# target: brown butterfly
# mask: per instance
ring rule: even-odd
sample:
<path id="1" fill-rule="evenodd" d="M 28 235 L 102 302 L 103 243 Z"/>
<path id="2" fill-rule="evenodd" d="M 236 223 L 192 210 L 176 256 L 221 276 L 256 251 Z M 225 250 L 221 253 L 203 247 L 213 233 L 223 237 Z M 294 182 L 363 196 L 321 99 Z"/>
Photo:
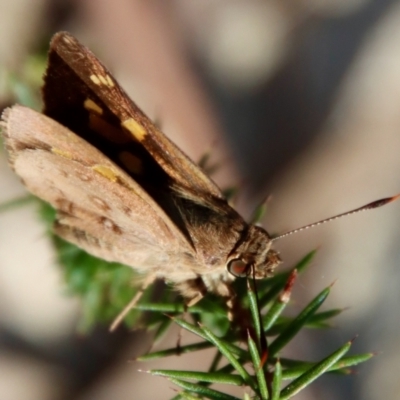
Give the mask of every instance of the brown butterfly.
<path id="1" fill-rule="evenodd" d="M 100 258 L 129 265 L 146 277 L 144 287 L 158 277 L 172 283 L 191 305 L 199 301 L 208 290 L 229 299 L 232 295 L 230 284 L 235 277 L 252 275 L 261 279 L 270 276 L 281 261 L 277 252 L 271 248 L 272 238 L 263 228 L 246 222 L 228 203 L 215 183 L 160 131 L 130 99 L 109 72 L 93 54 L 68 33 L 60 32 L 53 37 L 50 46 L 48 65 L 44 79 L 43 93 L 44 109 L 42 114 L 18 105 L 6 110 L 3 115 L 3 133 L 10 164 L 30 191 L 51 204 L 58 211 L 54 229 L 56 234 Z M 394 200 L 397 196 L 375 202 L 345 214 L 380 206 Z"/>

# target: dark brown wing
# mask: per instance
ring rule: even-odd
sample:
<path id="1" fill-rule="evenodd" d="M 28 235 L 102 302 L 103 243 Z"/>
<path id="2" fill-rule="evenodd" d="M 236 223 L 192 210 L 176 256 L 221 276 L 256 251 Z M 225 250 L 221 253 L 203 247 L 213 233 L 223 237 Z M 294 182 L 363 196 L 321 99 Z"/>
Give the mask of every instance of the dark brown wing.
<path id="1" fill-rule="evenodd" d="M 73 36 L 66 32 L 59 32 L 53 38 L 50 45 L 49 60 L 43 91 L 45 106 L 44 113 L 72 130 L 96 146 L 110 158 L 128 172 L 136 172 L 137 158 L 144 166 L 142 179 L 138 173 L 133 177 L 141 184 L 151 181 L 154 186 L 182 186 L 204 198 L 210 197 L 223 198 L 220 189 L 176 146 L 162 133 L 130 99 L 108 71 L 91 51 L 77 41 Z"/>

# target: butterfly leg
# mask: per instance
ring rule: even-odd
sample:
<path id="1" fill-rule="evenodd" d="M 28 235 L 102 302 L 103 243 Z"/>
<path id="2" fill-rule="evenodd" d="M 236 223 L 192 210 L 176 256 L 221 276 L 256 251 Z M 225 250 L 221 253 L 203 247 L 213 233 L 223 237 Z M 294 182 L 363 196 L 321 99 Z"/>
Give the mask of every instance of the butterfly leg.
<path id="1" fill-rule="evenodd" d="M 201 277 L 197 278 L 198 279 L 189 280 L 179 283 L 176 287 L 187 300 L 185 306 L 190 307 L 198 303 L 204 296 L 208 292 L 207 285 Z M 234 315 L 234 311 L 237 306 L 235 300 L 235 294 L 232 289 L 230 283 L 222 280 L 218 284 L 211 289 L 214 292 L 225 299 L 228 310 L 228 319 L 232 322 Z"/>
<path id="2" fill-rule="evenodd" d="M 192 279 L 180 282 L 175 285 L 176 288 L 186 300 L 185 303 L 186 307 L 190 307 L 196 304 L 203 298 L 207 291 L 207 289 L 202 279 L 199 277 L 195 279 Z"/>
<path id="3" fill-rule="evenodd" d="M 112 332 L 117 328 L 126 316 L 130 311 L 135 306 L 142 296 L 144 292 L 150 284 L 152 284 L 156 278 L 156 275 L 152 274 L 151 274 L 146 277 L 141 287 L 132 299 L 117 316 L 112 323 L 109 329 L 111 333 Z"/>
<path id="4" fill-rule="evenodd" d="M 228 282 L 220 281 L 217 286 L 216 289 L 217 294 L 224 298 L 227 308 L 227 313 L 229 321 L 233 321 L 234 320 L 235 310 L 237 306 L 235 299 L 235 294 L 231 286 Z"/>

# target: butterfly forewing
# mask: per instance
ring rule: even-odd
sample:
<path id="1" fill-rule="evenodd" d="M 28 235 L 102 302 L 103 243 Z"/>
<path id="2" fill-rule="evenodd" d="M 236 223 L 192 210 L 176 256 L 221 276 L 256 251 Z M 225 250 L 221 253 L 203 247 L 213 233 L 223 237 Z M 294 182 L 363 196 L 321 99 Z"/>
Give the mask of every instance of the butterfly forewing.
<path id="1" fill-rule="evenodd" d="M 110 144 L 114 143 L 114 153 L 106 154 L 124 169 L 135 170 L 135 160 L 146 161 L 150 167 L 157 166 L 153 175 L 158 175 L 158 181 L 171 186 L 171 179 L 175 186 L 180 186 L 204 196 L 222 198 L 221 191 L 192 161 L 163 134 L 129 98 L 108 71 L 92 53 L 67 32 L 60 32 L 53 37 L 50 47 L 48 68 L 46 72 L 43 94 L 45 102 L 45 113 L 84 137 L 97 146 L 98 134 Z M 83 126 L 87 126 L 85 132 L 79 132 Z M 78 85 L 81 90 L 77 93 L 75 89 Z M 146 174 L 145 167 L 141 173 Z M 162 172 L 166 173 L 167 177 L 163 176 Z"/>

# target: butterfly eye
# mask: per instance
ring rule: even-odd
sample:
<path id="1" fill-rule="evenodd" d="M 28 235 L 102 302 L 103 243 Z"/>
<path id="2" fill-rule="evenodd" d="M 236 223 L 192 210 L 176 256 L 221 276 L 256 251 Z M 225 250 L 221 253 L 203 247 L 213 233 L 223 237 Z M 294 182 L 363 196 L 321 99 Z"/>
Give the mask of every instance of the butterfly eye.
<path id="1" fill-rule="evenodd" d="M 230 273 L 236 277 L 243 278 L 248 277 L 249 265 L 240 259 L 233 259 L 228 263 L 227 268 Z"/>

